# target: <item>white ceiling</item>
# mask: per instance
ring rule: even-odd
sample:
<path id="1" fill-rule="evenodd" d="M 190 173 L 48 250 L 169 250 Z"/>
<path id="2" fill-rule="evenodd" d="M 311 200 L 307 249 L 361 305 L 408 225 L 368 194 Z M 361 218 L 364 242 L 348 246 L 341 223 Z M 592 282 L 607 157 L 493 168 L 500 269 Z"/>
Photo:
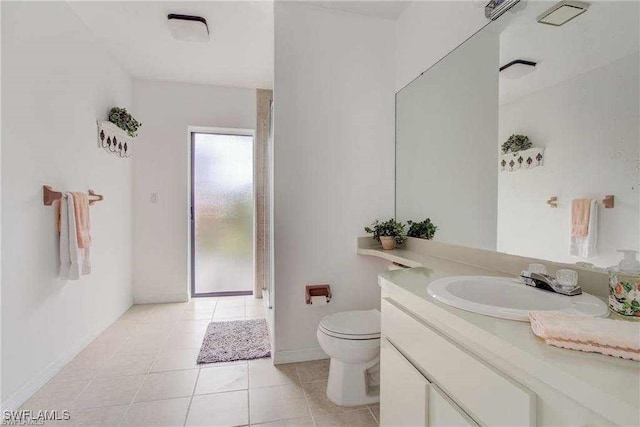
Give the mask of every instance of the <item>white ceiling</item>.
<path id="1" fill-rule="evenodd" d="M 396 20 L 412 2 L 403 0 L 389 1 L 363 0 L 357 1 L 341 0 L 335 1 L 325 0 L 323 1 L 305 1 L 310 5 L 339 10 L 346 12 L 387 19 Z"/>
<path id="2" fill-rule="evenodd" d="M 534 71 L 520 78 L 512 80 L 504 78 L 500 78 L 500 103 L 509 103 L 520 97 L 551 86 L 639 51 L 640 47 L 640 3 L 625 1 L 593 1 L 586 12 L 560 27 L 556 27 L 537 23 L 535 18 L 557 2 L 554 1 L 527 1 L 525 9 L 513 14 L 505 15 L 506 20 L 501 25 L 506 27 L 500 35 L 500 66 L 516 59 L 532 60 L 538 63 Z"/>
<path id="3" fill-rule="evenodd" d="M 222 86 L 271 89 L 273 80 L 274 52 L 273 36 L 274 32 L 273 1 L 203 1 L 199 2 L 179 1 L 162 2 L 154 1 L 72 1 L 68 3 L 87 26 L 104 44 L 107 49 L 134 77 L 141 78 L 218 85 Z M 201 16 L 207 19 L 211 40 L 207 43 L 181 42 L 173 39 L 166 24 L 168 13 L 175 13 Z"/>

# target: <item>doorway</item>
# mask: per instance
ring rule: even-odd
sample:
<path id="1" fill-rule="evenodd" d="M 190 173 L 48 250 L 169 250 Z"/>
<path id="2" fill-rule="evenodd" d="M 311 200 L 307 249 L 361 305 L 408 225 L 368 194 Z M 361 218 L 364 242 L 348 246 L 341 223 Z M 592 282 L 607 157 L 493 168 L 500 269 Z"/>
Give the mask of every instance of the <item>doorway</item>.
<path id="1" fill-rule="evenodd" d="M 191 292 L 192 297 L 235 295 L 251 295 L 254 289 L 255 247 L 254 227 L 255 221 L 254 180 L 254 132 L 245 130 L 214 130 L 191 132 Z"/>

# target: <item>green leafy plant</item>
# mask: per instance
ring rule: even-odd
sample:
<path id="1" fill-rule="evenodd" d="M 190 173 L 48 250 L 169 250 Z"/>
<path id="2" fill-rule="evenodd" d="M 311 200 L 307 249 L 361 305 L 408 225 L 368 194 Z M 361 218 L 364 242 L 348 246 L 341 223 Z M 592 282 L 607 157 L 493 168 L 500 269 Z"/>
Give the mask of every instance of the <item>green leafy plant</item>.
<path id="1" fill-rule="evenodd" d="M 418 238 L 432 240 L 438 228 L 438 227 L 433 224 L 429 217 L 427 219 L 421 222 L 415 222 L 410 220 L 406 223 L 409 225 L 409 229 L 407 233 L 408 236 Z"/>
<path id="2" fill-rule="evenodd" d="M 521 135 L 512 134 L 508 139 L 502 146 L 502 153 L 505 154 L 509 153 L 513 153 L 531 148 L 532 144 L 527 136 Z"/>
<path id="3" fill-rule="evenodd" d="M 375 240 L 380 241 L 380 237 L 394 237 L 397 244 L 401 244 L 405 241 L 406 237 L 404 230 L 405 225 L 392 218 L 387 221 L 383 222 L 376 220 L 372 223 L 370 227 L 365 227 L 364 230 L 368 233 L 372 233 Z"/>
<path id="4" fill-rule="evenodd" d="M 121 129 L 127 132 L 128 136 L 135 137 L 137 134 L 137 130 L 141 127 L 142 123 L 138 122 L 132 115 L 127 112 L 126 108 L 113 107 L 109 113 L 109 121 L 113 123 Z"/>

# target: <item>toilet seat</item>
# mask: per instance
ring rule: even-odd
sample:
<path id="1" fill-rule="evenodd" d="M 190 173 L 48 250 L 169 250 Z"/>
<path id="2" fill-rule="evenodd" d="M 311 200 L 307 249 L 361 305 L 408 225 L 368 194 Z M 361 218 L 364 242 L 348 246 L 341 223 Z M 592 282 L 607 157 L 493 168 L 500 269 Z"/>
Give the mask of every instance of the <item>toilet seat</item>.
<path id="1" fill-rule="evenodd" d="M 380 311 L 374 310 L 349 311 L 336 313 L 323 317 L 319 325 L 319 330 L 325 334 L 335 338 L 350 340 L 372 340 L 380 338 L 381 328 Z"/>

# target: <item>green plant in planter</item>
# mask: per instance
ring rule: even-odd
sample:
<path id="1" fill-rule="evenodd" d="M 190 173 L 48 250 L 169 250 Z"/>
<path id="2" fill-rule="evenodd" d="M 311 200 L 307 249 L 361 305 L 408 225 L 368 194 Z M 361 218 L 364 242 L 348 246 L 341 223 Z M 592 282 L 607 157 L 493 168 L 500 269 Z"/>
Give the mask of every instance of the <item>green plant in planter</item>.
<path id="1" fill-rule="evenodd" d="M 415 222 L 410 220 L 406 223 L 409 225 L 409 229 L 406 236 L 412 237 L 430 240 L 433 239 L 438 227 L 433 224 L 429 217 L 427 219 L 421 222 Z"/>
<path id="2" fill-rule="evenodd" d="M 532 144 L 527 136 L 521 135 L 512 134 L 508 139 L 502 146 L 502 153 L 505 154 L 509 153 L 513 153 L 531 148 Z"/>
<path id="3" fill-rule="evenodd" d="M 365 227 L 364 230 L 368 233 L 372 233 L 375 240 L 380 241 L 380 237 L 394 237 L 397 244 L 401 244 L 405 241 L 406 237 L 404 231 L 405 225 L 392 218 L 390 220 L 383 222 L 376 220 L 372 223 L 371 227 Z"/>
<path id="4" fill-rule="evenodd" d="M 137 135 L 137 131 L 139 127 L 143 124 L 139 122 L 132 116 L 127 112 L 126 108 L 113 107 L 109 113 L 109 121 L 113 123 L 121 129 L 127 132 L 128 136 L 134 137 Z"/>

